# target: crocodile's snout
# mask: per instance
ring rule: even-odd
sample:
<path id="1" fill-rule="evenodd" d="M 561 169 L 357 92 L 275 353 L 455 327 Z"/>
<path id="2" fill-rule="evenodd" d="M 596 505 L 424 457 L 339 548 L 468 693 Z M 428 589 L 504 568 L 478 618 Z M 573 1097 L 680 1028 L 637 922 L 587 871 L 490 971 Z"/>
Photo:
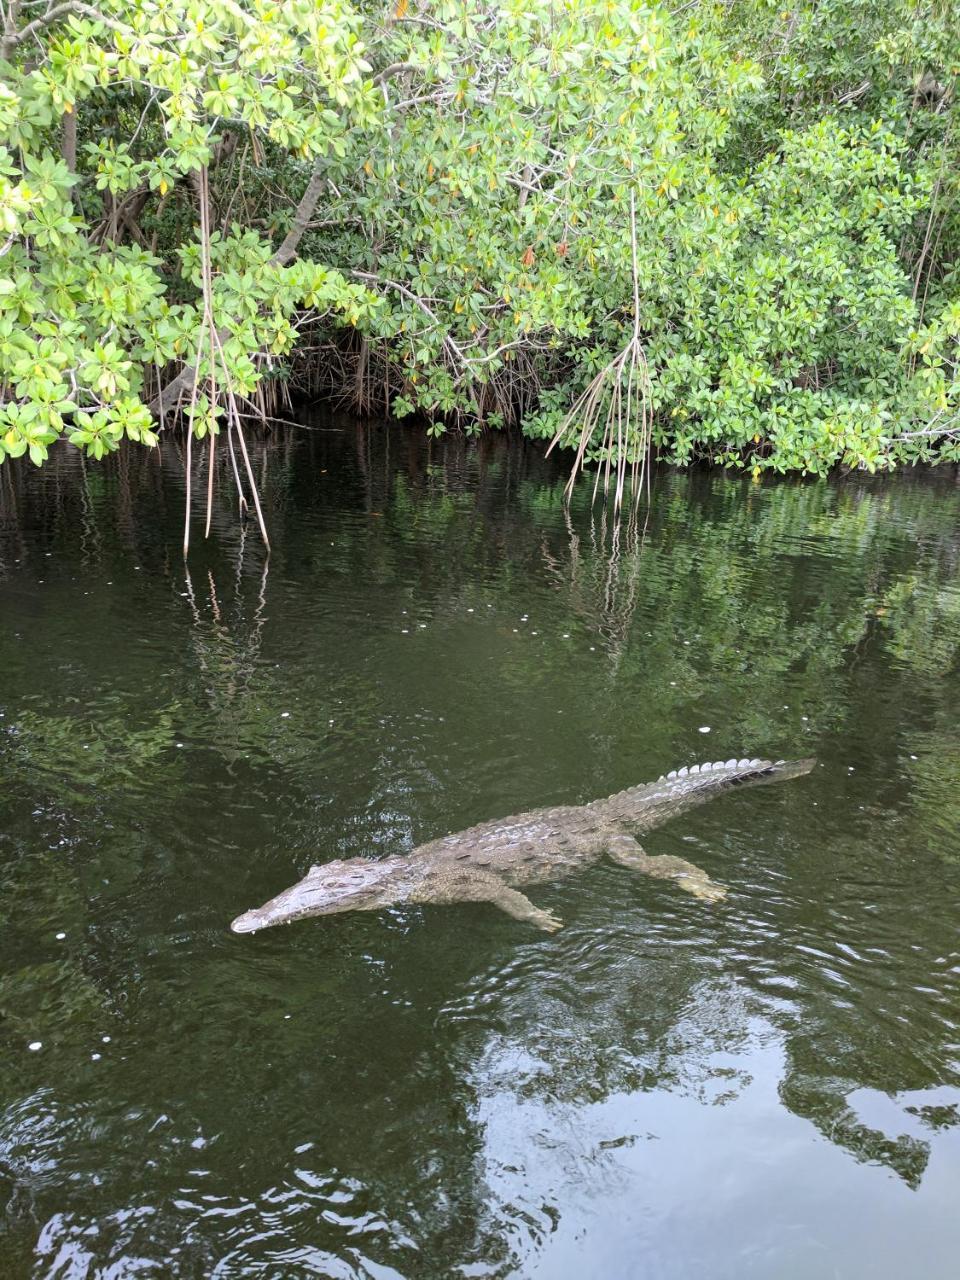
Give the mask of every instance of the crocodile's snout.
<path id="1" fill-rule="evenodd" d="M 230 926 L 232 931 L 239 934 L 253 933 L 270 925 L 271 921 L 264 919 L 262 912 L 256 909 L 252 909 L 243 913 L 234 919 Z"/>

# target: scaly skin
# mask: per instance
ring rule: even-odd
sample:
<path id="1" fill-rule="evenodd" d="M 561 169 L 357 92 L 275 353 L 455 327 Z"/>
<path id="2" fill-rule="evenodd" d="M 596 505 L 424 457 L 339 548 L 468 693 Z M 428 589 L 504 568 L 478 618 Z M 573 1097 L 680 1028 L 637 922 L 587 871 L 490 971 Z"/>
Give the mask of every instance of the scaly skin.
<path id="1" fill-rule="evenodd" d="M 782 780 L 808 773 L 816 761 L 809 759 L 793 762 L 742 759 L 678 770 L 658 780 L 582 806 L 558 806 L 488 822 L 419 846 L 408 855 L 375 861 L 359 857 L 313 866 L 302 880 L 263 905 L 238 916 L 230 925 L 234 932 L 246 933 L 308 917 L 358 910 L 375 910 L 403 903 L 491 902 L 515 918 L 550 932 L 562 926 L 556 917 L 536 907 L 517 887 L 556 880 L 580 870 L 604 856 L 641 873 L 675 880 L 680 888 L 706 900 L 720 900 L 727 892 L 699 868 L 679 857 L 647 855 L 635 836 L 651 830 L 733 785 Z"/>

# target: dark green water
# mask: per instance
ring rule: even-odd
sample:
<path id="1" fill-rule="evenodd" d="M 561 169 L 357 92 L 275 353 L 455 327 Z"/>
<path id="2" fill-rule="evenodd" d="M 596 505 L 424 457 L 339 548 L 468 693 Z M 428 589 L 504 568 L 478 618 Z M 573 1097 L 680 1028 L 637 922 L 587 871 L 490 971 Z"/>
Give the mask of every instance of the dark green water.
<path id="1" fill-rule="evenodd" d="M 431 446 L 400 431 L 367 434 L 352 427 L 278 437 L 258 457 L 274 548 L 268 567 L 254 531 L 243 540 L 225 501 L 186 578 L 180 553 L 181 467 L 169 442 L 161 462 L 135 450 L 84 476 L 69 458 L 39 473 L 0 471 L 0 1277 L 135 1277 L 521 1277 L 620 1280 L 952 1280 L 960 1264 L 960 733 L 960 491 L 952 474 L 761 487 L 717 474 L 661 475 L 646 541 L 613 544 L 582 501 L 565 520 L 560 470 L 504 442 Z M 727 795 L 651 836 L 648 851 L 687 856 L 731 889 L 718 906 L 609 865 L 533 894 L 567 923 L 545 937 L 480 904 L 339 917 L 237 938 L 228 921 L 295 880 L 318 858 L 394 853 L 441 833 L 534 805 L 587 800 L 690 762 L 752 753 L 819 756 L 809 779 Z"/>

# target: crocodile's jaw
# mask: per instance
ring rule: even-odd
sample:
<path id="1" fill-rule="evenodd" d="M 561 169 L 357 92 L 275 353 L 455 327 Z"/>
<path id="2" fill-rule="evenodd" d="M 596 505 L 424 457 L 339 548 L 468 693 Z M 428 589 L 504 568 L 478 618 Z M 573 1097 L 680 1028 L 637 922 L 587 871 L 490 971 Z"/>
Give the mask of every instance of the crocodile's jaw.
<path id="1" fill-rule="evenodd" d="M 231 924 L 231 931 L 241 934 L 254 933 L 261 930 L 283 924 L 288 924 L 313 915 L 327 914 L 338 909 L 335 905 L 317 904 L 316 909 L 310 910 L 302 897 L 298 898 L 294 891 L 300 888 L 298 884 L 259 907 L 248 910 L 236 918 Z M 348 906 L 342 906 L 339 910 L 348 910 Z"/>
<path id="2" fill-rule="evenodd" d="M 379 908 L 387 903 L 368 894 L 362 901 L 353 896 L 337 898 L 333 897 L 311 900 L 312 896 L 297 892 L 305 882 L 301 882 L 258 908 L 249 909 L 231 923 L 231 931 L 241 934 L 252 933 L 275 926 L 294 923 L 298 920 L 350 911 Z"/>
<path id="3" fill-rule="evenodd" d="M 303 879 L 260 906 L 245 912 L 231 922 L 231 931 L 244 934 L 312 917 L 362 910 L 376 910 L 393 904 L 405 897 L 405 886 L 396 882 L 396 858 L 364 864 L 360 859 L 351 860 L 349 865 L 339 860 L 321 867 L 313 867 Z"/>

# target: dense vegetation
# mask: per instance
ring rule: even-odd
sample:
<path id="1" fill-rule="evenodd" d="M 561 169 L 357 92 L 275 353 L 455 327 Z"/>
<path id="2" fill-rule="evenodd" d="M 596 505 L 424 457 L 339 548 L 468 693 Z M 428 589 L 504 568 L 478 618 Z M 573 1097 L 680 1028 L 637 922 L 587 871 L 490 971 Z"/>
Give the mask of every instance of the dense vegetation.
<path id="1" fill-rule="evenodd" d="M 281 403 L 290 388 L 342 396 L 359 409 L 425 415 L 431 431 L 519 422 L 528 436 L 579 442 L 587 459 L 609 451 L 634 464 L 652 447 L 674 462 L 704 457 L 741 468 L 822 472 L 837 464 L 875 469 L 909 459 L 960 458 L 960 27 L 952 0 L 702 0 L 652 7 L 635 0 L 391 0 L 390 5 L 329 0 L 102 0 L 7 0 L 0 53 L 0 459 L 28 454 L 39 465 L 62 436 L 98 459 L 126 437 L 148 444 L 177 405 L 213 451 L 223 430 L 239 490 L 257 500 L 242 427 L 247 414 Z"/>

